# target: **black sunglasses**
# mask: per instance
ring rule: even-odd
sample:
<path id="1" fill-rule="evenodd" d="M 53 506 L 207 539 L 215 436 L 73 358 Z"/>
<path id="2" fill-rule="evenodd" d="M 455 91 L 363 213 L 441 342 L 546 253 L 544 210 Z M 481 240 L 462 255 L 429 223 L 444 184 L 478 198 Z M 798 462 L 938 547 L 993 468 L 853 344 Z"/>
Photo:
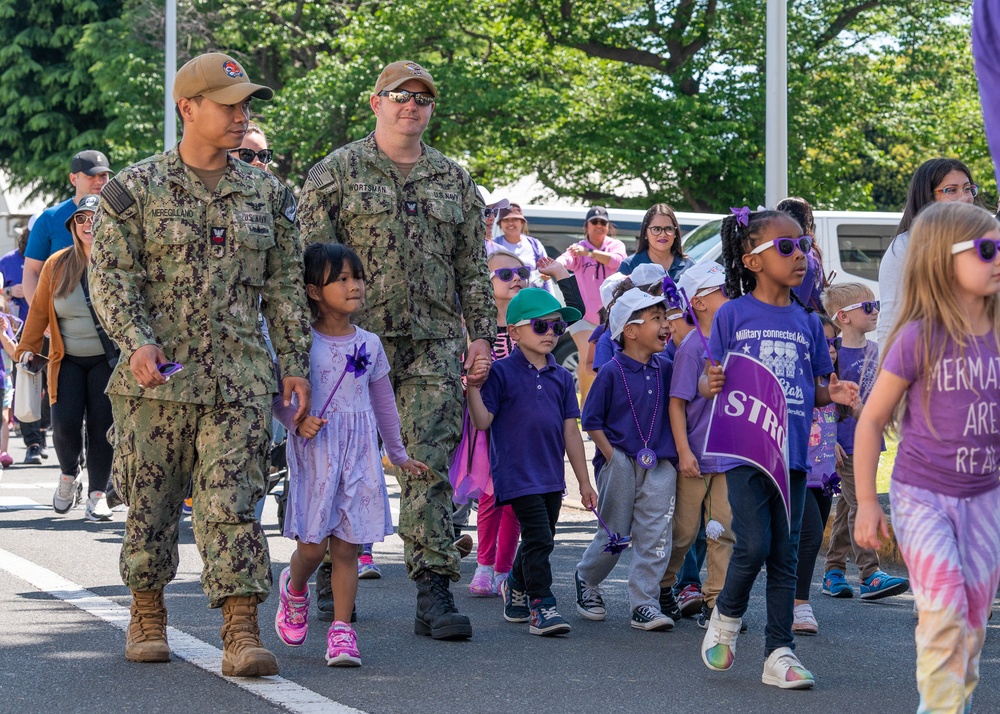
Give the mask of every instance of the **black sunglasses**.
<path id="1" fill-rule="evenodd" d="M 493 274 L 503 282 L 509 282 L 513 279 L 515 275 L 522 280 L 526 280 L 529 278 L 531 271 L 529 267 L 523 266 L 516 268 L 501 268 L 493 270 Z"/>
<path id="2" fill-rule="evenodd" d="M 552 320 L 552 321 L 536 318 L 530 320 L 533 332 L 537 335 L 541 336 L 546 335 L 550 328 L 555 336 L 558 337 L 564 334 L 569 326 L 567 322 L 560 320 Z"/>
<path id="3" fill-rule="evenodd" d="M 834 338 L 826 338 L 828 346 L 832 346 L 835 350 L 839 351 L 842 346 L 842 337 L 839 336 Z"/>
<path id="4" fill-rule="evenodd" d="M 230 151 L 231 154 L 236 154 L 239 159 L 247 163 L 251 163 L 256 157 L 262 164 L 267 164 L 271 162 L 273 158 L 273 150 L 269 149 L 265 149 L 257 151 L 247 148 L 241 148 Z"/>
<path id="5" fill-rule="evenodd" d="M 386 90 L 379 93 L 378 96 L 383 97 L 388 97 L 392 102 L 403 104 L 407 103 L 411 98 L 420 106 L 432 105 L 435 101 L 434 97 L 427 93 L 417 92 L 412 92 L 404 90 L 400 90 L 390 91 Z"/>

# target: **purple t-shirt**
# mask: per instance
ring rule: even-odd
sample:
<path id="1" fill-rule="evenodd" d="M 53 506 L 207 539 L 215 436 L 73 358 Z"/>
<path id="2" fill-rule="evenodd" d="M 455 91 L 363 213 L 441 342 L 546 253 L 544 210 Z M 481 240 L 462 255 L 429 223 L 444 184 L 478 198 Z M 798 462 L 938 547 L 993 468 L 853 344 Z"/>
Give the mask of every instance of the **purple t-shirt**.
<path id="1" fill-rule="evenodd" d="M 696 333 L 692 331 L 683 340 L 674 357 L 673 372 L 670 388 L 670 396 L 685 400 L 688 442 L 690 447 L 698 462 L 701 473 L 717 473 L 721 471 L 721 460 L 717 457 L 705 457 L 703 454 L 712 402 L 700 395 L 698 388 L 698 382 L 704 371 L 706 361 L 703 347 Z"/>
<path id="2" fill-rule="evenodd" d="M 840 379 L 855 382 L 860 386 L 860 397 L 862 401 L 867 399 L 874 384 L 877 372 L 879 355 L 877 343 L 867 339 L 865 347 L 859 348 L 842 347 L 838 352 L 838 375 Z M 857 422 L 853 416 L 848 416 L 838 423 L 837 434 L 837 440 L 848 456 L 854 453 L 854 434 Z"/>
<path id="3" fill-rule="evenodd" d="M 901 422 L 901 438 L 892 475 L 893 481 L 929 490 L 956 498 L 974 497 L 995 489 L 1000 483 L 1000 456 L 998 452 L 1000 429 L 1000 361 L 994 335 L 971 337 L 963 355 L 957 345 L 948 340 L 942 360 L 931 376 L 931 390 L 927 392 L 928 376 L 924 370 L 919 322 L 911 322 L 904 327 L 885 355 L 883 369 L 910 382 L 906 395 L 906 409 Z"/>
<path id="4" fill-rule="evenodd" d="M 677 461 L 677 453 L 669 423 L 668 396 L 672 373 L 672 361 L 661 353 L 653 355 L 648 363 L 643 364 L 620 352 L 600 369 L 588 394 L 584 407 L 582 425 L 584 430 L 603 430 L 612 445 L 634 459 L 639 450 L 647 447 L 653 450 L 659 460 Z M 598 448 L 592 461 L 598 473 L 606 460 Z"/>
<path id="5" fill-rule="evenodd" d="M 807 488 L 818 488 L 823 486 L 823 477 L 832 475 L 836 473 L 837 415 L 837 404 L 831 404 L 813 409 L 813 419 L 809 439 L 809 449 L 808 453 L 811 470 L 807 477 Z"/>
<path id="6" fill-rule="evenodd" d="M 720 364 L 728 351 L 737 351 L 755 358 L 769 368 L 783 386 L 789 411 L 787 439 L 790 469 L 809 472 L 808 441 L 815 404 L 815 378 L 830 375 L 834 371 L 821 321 L 816 314 L 807 312 L 797 304 L 781 307 L 763 303 L 749 293 L 722 305 L 716 313 L 709 342 L 710 354 Z M 722 459 L 724 471 L 746 464 L 735 459 Z"/>
<path id="7" fill-rule="evenodd" d="M 23 282 L 23 276 L 24 256 L 15 249 L 4 255 L 0 260 L 0 273 L 3 277 L 5 287 L 10 288 Z M 12 298 L 11 302 L 16 306 L 15 313 L 22 321 L 27 320 L 28 304 L 26 300 L 23 298 Z"/>
<path id="8" fill-rule="evenodd" d="M 494 417 L 490 430 L 490 458 L 495 495 L 498 502 L 504 503 L 521 496 L 564 491 L 565 420 L 578 418 L 580 414 L 573 377 L 569 371 L 558 365 L 552 355 L 548 355 L 546 367 L 537 371 L 516 345 L 510 355 L 493 363 L 488 377 L 481 389 L 484 406 Z"/>

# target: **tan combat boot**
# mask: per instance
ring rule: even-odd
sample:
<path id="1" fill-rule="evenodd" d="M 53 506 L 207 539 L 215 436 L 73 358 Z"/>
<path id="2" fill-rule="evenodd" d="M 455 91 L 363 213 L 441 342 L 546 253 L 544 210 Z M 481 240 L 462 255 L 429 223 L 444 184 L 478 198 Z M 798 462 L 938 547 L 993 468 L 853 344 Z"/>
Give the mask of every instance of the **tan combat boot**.
<path id="1" fill-rule="evenodd" d="M 127 660 L 135 662 L 170 662 L 170 651 L 166 636 L 167 616 L 162 589 L 148 591 L 132 591 L 131 619 L 127 630 L 125 654 Z"/>
<path id="2" fill-rule="evenodd" d="M 259 632 L 257 612 L 258 598 L 255 594 L 248 596 L 231 596 L 225 599 L 222 606 L 224 624 L 220 632 L 224 647 L 222 666 L 222 675 L 228 676 L 250 677 L 276 675 L 279 671 L 276 659 L 272 653 L 263 647 L 259 637 Z"/>

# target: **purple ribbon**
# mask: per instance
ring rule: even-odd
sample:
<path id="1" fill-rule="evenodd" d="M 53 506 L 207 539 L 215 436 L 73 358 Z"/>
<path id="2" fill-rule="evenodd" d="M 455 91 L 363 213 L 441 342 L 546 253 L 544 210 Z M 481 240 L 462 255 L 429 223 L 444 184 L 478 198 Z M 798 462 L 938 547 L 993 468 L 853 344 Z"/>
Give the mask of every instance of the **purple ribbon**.
<path id="1" fill-rule="evenodd" d="M 348 372 L 353 373 L 355 378 L 359 378 L 365 374 L 370 362 L 370 355 L 367 353 L 366 344 L 362 343 L 360 347 L 356 347 L 353 354 L 348 355 L 345 367 L 319 414 L 318 417 L 322 418 L 345 377 Z M 303 444 L 307 444 L 311 441 L 307 438 Z"/>
<path id="2" fill-rule="evenodd" d="M 619 554 L 628 548 L 630 544 L 630 536 L 623 536 L 618 533 L 612 533 L 597 511 L 597 509 L 591 509 L 608 535 L 609 539 L 608 545 L 604 548 L 604 552 L 608 552 L 615 555 Z"/>
<path id="3" fill-rule="evenodd" d="M 731 207 L 731 212 L 736 218 L 737 223 L 745 227 L 748 226 L 751 211 L 747 205 L 739 208 L 735 207 Z"/>

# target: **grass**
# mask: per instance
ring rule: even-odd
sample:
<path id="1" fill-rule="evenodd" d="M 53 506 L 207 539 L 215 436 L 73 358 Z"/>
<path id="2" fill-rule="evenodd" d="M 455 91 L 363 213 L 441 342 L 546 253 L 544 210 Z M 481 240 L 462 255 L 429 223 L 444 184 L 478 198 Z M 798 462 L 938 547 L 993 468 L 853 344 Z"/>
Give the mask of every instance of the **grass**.
<path id="1" fill-rule="evenodd" d="M 881 494 L 888 493 L 891 480 L 891 475 L 897 451 L 898 444 L 896 440 L 886 438 L 886 450 L 881 456 L 877 472 L 876 481 L 876 485 L 877 493 Z"/>

